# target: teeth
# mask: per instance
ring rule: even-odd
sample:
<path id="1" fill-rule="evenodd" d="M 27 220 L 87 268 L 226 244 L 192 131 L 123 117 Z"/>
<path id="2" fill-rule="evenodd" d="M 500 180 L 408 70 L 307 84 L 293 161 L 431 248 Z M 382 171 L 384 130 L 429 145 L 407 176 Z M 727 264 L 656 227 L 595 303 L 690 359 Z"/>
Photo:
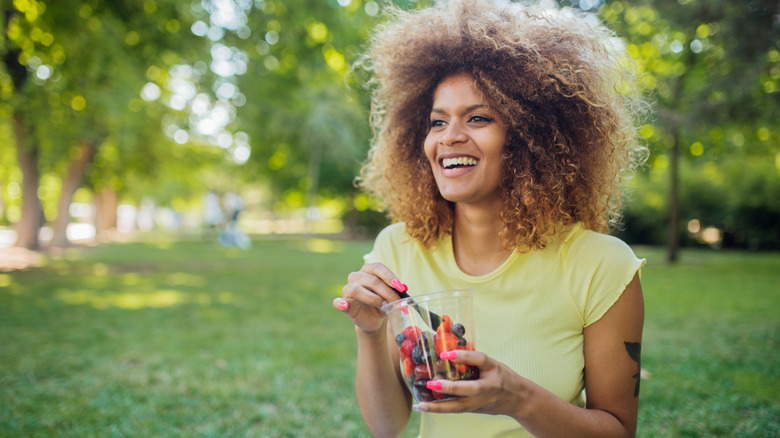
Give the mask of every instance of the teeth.
<path id="1" fill-rule="evenodd" d="M 459 157 L 455 158 L 443 158 L 442 163 L 445 168 L 449 168 L 457 166 L 473 166 L 477 164 L 478 160 L 474 158 L 468 157 Z"/>

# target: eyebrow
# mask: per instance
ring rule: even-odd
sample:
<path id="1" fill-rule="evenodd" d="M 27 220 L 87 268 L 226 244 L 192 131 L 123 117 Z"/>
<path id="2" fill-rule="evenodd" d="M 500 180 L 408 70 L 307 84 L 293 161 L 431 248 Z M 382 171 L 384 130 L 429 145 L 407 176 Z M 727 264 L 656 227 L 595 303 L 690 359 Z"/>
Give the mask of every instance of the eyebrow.
<path id="1" fill-rule="evenodd" d="M 487 108 L 489 109 L 489 106 L 486 104 L 476 104 L 470 106 L 466 108 L 466 112 L 470 112 L 476 110 L 476 109 Z M 434 113 L 438 113 L 442 114 L 446 113 L 443 109 L 437 108 L 432 108 L 431 112 Z"/>

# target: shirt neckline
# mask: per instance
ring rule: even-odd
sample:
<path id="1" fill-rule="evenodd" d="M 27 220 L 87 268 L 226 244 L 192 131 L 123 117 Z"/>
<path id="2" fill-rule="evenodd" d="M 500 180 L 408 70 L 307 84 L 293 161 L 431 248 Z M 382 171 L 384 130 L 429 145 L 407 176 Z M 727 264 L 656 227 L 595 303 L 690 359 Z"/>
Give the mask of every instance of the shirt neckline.
<path id="1" fill-rule="evenodd" d="M 452 233 L 444 236 L 440 239 L 440 243 L 445 251 L 446 262 L 452 267 L 451 271 L 461 280 L 472 283 L 484 283 L 493 280 L 501 275 L 513 264 L 519 259 L 523 257 L 529 257 L 537 251 L 533 250 L 526 252 L 520 252 L 516 247 L 509 255 L 496 269 L 486 274 L 476 276 L 467 273 L 462 270 L 455 259 Z M 566 244 L 572 238 L 581 232 L 583 228 L 581 223 L 577 222 L 570 229 L 566 231 L 566 235 L 562 240 L 561 244 Z"/>
<path id="2" fill-rule="evenodd" d="M 455 259 L 452 238 L 452 234 L 444 236 L 441 241 L 446 256 L 446 262 L 452 266 L 452 270 L 462 280 L 472 283 L 482 283 L 490 281 L 501 275 L 521 255 L 515 248 L 510 254 L 502 263 L 491 272 L 481 275 L 472 275 L 467 273 L 462 270 Z"/>

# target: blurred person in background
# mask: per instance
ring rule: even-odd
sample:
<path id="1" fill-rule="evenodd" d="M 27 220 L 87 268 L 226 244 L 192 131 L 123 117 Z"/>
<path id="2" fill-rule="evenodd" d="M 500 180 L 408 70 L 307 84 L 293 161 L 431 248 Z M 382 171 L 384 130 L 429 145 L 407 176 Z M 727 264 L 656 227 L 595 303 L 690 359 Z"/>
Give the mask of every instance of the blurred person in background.
<path id="1" fill-rule="evenodd" d="M 245 204 L 242 196 L 235 192 L 227 192 L 222 199 L 226 220 L 225 226 L 219 237 L 220 242 L 226 246 L 237 246 L 243 249 L 249 249 L 251 242 L 248 236 L 239 229 L 238 222 L 240 214 L 245 208 Z"/>
<path id="2" fill-rule="evenodd" d="M 222 209 L 219 196 L 212 191 L 208 191 L 204 197 L 204 222 L 205 224 L 204 239 L 208 240 L 215 239 L 218 234 L 218 228 L 223 219 Z"/>

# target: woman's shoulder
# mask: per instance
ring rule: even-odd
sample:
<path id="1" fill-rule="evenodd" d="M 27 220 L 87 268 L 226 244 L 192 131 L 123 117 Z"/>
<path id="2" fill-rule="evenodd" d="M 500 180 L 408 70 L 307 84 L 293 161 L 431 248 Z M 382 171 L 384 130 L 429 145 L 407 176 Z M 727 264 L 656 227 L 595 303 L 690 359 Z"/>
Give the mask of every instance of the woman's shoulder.
<path id="1" fill-rule="evenodd" d="M 375 246 L 388 247 L 397 247 L 402 244 L 411 240 L 406 231 L 406 225 L 402 222 L 398 222 L 389 225 L 382 229 L 377 235 L 375 239 Z"/>
<path id="2" fill-rule="evenodd" d="M 378 233 L 375 239 L 374 247 L 379 249 L 397 251 L 401 248 L 409 246 L 413 239 L 406 233 L 406 225 L 402 222 L 398 222 L 387 226 Z"/>
<path id="3" fill-rule="evenodd" d="M 377 234 L 372 251 L 364 256 L 365 262 L 381 262 L 390 265 L 392 260 L 399 261 L 412 255 L 416 248 L 412 239 L 406 232 L 406 228 L 405 224 L 400 222 L 389 225 L 383 229 Z"/>
<path id="4" fill-rule="evenodd" d="M 377 235 L 377 239 L 383 238 L 384 239 L 396 239 L 400 237 L 406 236 L 406 226 L 404 222 L 397 222 L 389 225 L 382 229 Z"/>
<path id="5" fill-rule="evenodd" d="M 635 254 L 628 244 L 619 238 L 615 236 L 584 228 L 581 224 L 577 224 L 571 230 L 568 235 L 564 238 L 563 251 L 566 258 L 590 260 L 595 262 L 608 258 L 616 258 L 620 259 L 629 258 L 634 258 Z"/>

